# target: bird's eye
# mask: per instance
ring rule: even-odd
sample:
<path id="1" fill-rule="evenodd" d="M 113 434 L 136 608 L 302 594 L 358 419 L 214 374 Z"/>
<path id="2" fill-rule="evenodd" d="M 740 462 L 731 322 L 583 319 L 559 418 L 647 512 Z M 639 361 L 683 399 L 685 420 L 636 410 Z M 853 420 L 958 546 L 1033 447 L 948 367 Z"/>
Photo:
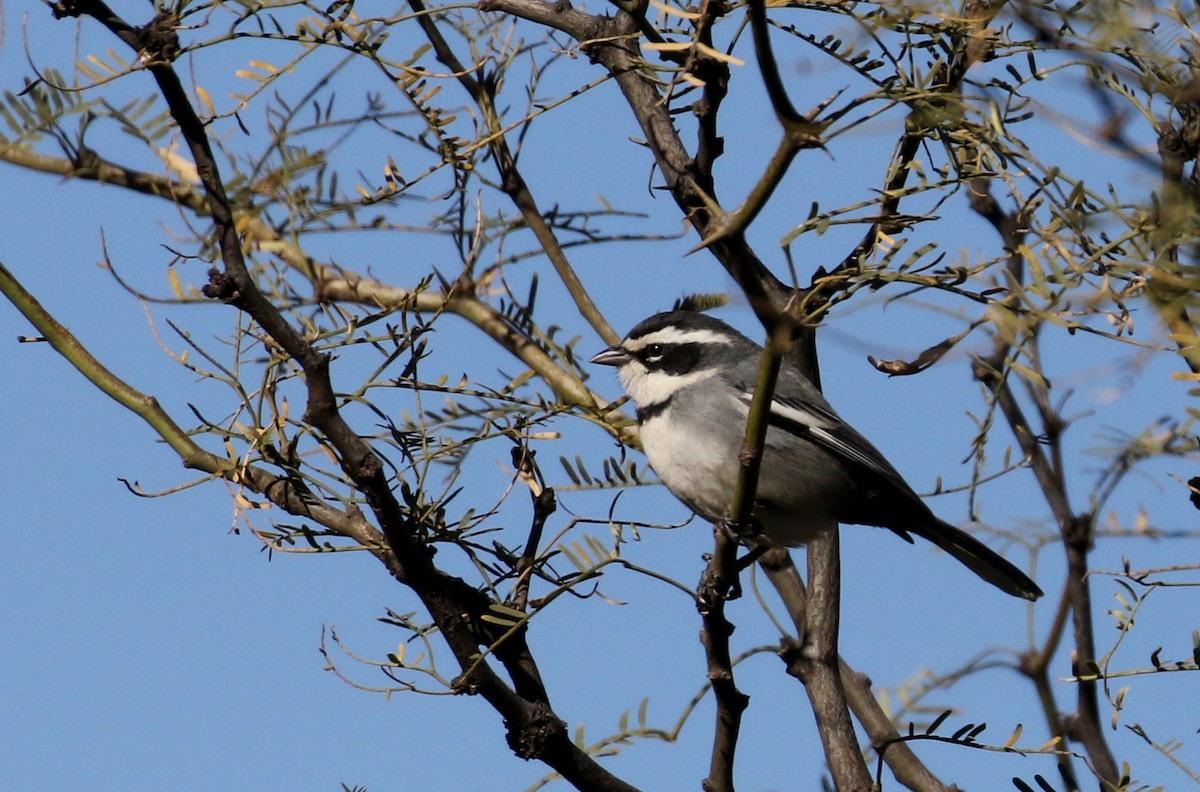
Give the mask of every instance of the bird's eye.
<path id="1" fill-rule="evenodd" d="M 654 362 L 661 360 L 666 350 L 662 344 L 649 344 L 644 351 L 644 356 L 647 361 Z"/>

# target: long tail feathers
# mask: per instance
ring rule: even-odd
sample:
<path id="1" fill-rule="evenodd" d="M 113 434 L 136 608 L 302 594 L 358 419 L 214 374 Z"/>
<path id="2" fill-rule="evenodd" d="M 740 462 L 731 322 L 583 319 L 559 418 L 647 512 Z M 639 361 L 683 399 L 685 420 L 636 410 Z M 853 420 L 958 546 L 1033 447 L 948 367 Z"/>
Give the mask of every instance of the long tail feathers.
<path id="1" fill-rule="evenodd" d="M 949 524 L 935 518 L 935 522 L 907 528 L 912 532 L 930 541 L 953 556 L 980 577 L 1008 594 L 1033 601 L 1042 596 L 1043 592 L 1024 572 L 972 536 Z"/>

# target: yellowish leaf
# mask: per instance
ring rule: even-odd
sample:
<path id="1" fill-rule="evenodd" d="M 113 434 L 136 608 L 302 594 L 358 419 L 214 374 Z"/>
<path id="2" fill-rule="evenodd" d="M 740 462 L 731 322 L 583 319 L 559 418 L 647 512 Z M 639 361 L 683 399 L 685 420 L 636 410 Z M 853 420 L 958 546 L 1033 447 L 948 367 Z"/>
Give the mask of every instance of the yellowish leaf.
<path id="1" fill-rule="evenodd" d="M 688 20 L 697 20 L 703 16 L 699 13 L 686 11 L 680 8 L 670 6 L 658 0 L 650 0 L 650 5 L 665 14 Z"/>
<path id="2" fill-rule="evenodd" d="M 1045 752 L 1057 746 L 1061 741 L 1061 736 L 1055 736 L 1046 743 L 1038 748 L 1038 752 Z"/>
<path id="3" fill-rule="evenodd" d="M 1033 384 L 1045 387 L 1049 387 L 1049 382 L 1039 373 L 1029 367 L 1012 360 L 1010 364 L 1013 370 L 1019 373 Z"/>
<path id="4" fill-rule="evenodd" d="M 728 63 L 735 66 L 745 66 L 745 61 L 734 56 L 719 51 L 707 45 L 697 41 L 695 45 L 699 52 L 703 53 L 716 60 Z"/>
<path id="5" fill-rule="evenodd" d="M 643 49 L 666 52 L 683 51 L 691 48 L 692 42 L 667 42 L 644 42 L 642 45 Z"/>
<path id="6" fill-rule="evenodd" d="M 215 114 L 215 110 L 209 94 L 202 86 L 196 86 L 195 90 L 202 103 L 210 116 Z"/>
<path id="7" fill-rule="evenodd" d="M 89 67 L 82 61 L 76 61 L 76 68 L 85 75 L 93 80 L 99 80 L 103 78 L 99 73 Z"/>
<path id="8" fill-rule="evenodd" d="M 185 293 L 175 267 L 168 267 L 167 274 L 169 284 L 176 298 L 182 301 L 185 297 Z"/>
<path id="9" fill-rule="evenodd" d="M 178 154 L 173 146 L 169 148 L 158 147 L 157 152 L 168 168 L 180 177 L 184 181 L 195 184 L 200 184 L 200 179 L 196 167 L 190 160 Z"/>
<path id="10" fill-rule="evenodd" d="M 102 69 L 110 75 L 117 73 L 104 62 L 94 55 L 89 54 L 87 58 L 90 62 Z"/>

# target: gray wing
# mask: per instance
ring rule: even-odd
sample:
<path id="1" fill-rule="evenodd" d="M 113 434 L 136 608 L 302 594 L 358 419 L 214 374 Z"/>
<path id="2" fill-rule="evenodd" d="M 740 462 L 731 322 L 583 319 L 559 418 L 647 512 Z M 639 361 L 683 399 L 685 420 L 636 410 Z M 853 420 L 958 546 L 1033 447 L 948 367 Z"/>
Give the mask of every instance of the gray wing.
<path id="1" fill-rule="evenodd" d="M 846 512 L 837 516 L 840 521 L 885 527 L 912 543 L 909 530 L 941 547 L 987 582 L 1014 596 L 1034 600 L 1043 595 L 1039 587 L 1014 565 L 968 534 L 936 517 L 874 446 L 840 418 L 816 388 L 796 371 L 781 370 L 781 384 L 787 392 L 775 394 L 770 405 L 769 425 L 814 444 L 857 473 L 850 476 L 855 482 L 859 497 L 845 506 Z M 745 387 L 739 394 L 739 399 L 748 406 L 754 395 Z"/>
<path id="2" fill-rule="evenodd" d="M 770 406 L 769 425 L 818 445 L 849 466 L 862 469 L 915 499 L 915 494 L 901 476 L 868 440 L 842 420 L 815 387 L 805 379 L 794 376 L 783 382 L 793 393 L 775 393 Z M 754 394 L 744 387 L 739 393 L 739 397 L 748 407 Z"/>

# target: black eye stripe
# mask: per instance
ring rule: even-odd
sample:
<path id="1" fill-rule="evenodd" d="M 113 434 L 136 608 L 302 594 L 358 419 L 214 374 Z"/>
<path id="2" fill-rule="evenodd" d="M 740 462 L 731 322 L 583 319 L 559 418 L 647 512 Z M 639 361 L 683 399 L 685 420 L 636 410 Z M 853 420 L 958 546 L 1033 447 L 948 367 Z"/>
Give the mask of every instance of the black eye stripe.
<path id="1" fill-rule="evenodd" d="M 645 365 L 647 369 L 674 375 L 689 373 L 695 368 L 700 356 L 701 345 L 696 343 L 681 343 L 677 344 L 650 344 L 634 353 L 635 357 Z"/>

